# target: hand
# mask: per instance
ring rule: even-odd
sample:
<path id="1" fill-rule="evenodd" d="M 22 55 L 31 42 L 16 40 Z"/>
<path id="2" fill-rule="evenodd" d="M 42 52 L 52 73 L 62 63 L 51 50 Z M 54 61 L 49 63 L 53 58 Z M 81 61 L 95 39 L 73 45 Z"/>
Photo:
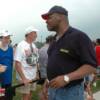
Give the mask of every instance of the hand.
<path id="1" fill-rule="evenodd" d="M 62 76 L 59 76 L 53 79 L 49 82 L 49 86 L 53 88 L 60 88 L 68 84 L 68 82 L 67 84 L 64 80 L 64 75 L 60 75 Z"/>
<path id="2" fill-rule="evenodd" d="M 48 100 L 48 95 L 45 94 L 44 96 L 43 92 L 41 92 L 40 95 L 40 100 Z"/>
<path id="3" fill-rule="evenodd" d="M 25 84 L 23 85 L 28 85 L 29 83 L 30 81 L 31 83 L 31 80 L 25 78 L 25 80 L 24 78 L 21 82 Z"/>
<path id="4" fill-rule="evenodd" d="M 87 100 L 94 100 L 93 97 L 92 97 L 88 95 L 87 98 Z"/>
<path id="5" fill-rule="evenodd" d="M 40 100 L 48 100 L 48 82 L 46 81 L 43 86 L 43 88 L 40 95 Z"/>
<path id="6" fill-rule="evenodd" d="M 7 71 L 6 70 L 6 66 L 0 64 L 0 73 L 3 72 Z"/>

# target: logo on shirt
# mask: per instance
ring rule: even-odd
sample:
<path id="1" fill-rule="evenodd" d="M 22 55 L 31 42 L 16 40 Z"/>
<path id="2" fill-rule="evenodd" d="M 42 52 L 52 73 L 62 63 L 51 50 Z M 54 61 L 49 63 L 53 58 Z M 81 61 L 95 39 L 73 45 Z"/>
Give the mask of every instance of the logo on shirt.
<path id="1" fill-rule="evenodd" d="M 25 54 L 26 56 L 30 56 L 32 54 L 30 50 L 30 49 L 26 50 L 25 49 Z"/>
<path id="2" fill-rule="evenodd" d="M 61 47 L 60 52 L 66 53 L 69 53 L 69 50 L 68 50 L 62 48 Z"/>

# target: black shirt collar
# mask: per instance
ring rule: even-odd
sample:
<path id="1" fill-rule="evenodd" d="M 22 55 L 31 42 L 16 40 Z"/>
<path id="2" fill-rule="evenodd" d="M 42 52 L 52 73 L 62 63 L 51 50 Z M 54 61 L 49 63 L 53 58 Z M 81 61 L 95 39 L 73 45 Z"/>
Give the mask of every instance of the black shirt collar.
<path id="1" fill-rule="evenodd" d="M 66 37 L 64 36 L 72 32 L 72 27 L 70 25 L 69 28 L 64 32 L 63 36 L 59 38 L 58 36 L 59 39 L 57 39 L 57 33 L 55 36 L 55 41 L 59 41 L 60 40 L 64 37 Z"/>

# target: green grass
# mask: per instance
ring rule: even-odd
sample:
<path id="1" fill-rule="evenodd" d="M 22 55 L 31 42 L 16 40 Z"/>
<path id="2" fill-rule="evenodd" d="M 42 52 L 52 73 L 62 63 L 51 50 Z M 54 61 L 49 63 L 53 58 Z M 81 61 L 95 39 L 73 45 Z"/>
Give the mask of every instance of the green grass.
<path id="1" fill-rule="evenodd" d="M 94 93 L 98 91 L 100 91 L 100 80 L 97 80 L 96 82 L 96 86 L 97 87 L 93 86 L 92 87 L 93 94 Z"/>

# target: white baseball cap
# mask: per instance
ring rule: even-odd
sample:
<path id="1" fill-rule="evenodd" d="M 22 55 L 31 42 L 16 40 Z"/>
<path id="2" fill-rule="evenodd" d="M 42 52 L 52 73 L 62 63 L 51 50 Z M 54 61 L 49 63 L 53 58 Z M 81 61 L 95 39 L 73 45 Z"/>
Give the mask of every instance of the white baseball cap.
<path id="1" fill-rule="evenodd" d="M 7 36 L 11 36 L 13 35 L 6 30 L 2 30 L 1 33 L 0 37 L 1 36 L 6 37 Z"/>
<path id="2" fill-rule="evenodd" d="M 25 34 L 28 34 L 32 32 L 38 32 L 39 30 L 32 26 L 28 27 L 25 31 Z"/>

